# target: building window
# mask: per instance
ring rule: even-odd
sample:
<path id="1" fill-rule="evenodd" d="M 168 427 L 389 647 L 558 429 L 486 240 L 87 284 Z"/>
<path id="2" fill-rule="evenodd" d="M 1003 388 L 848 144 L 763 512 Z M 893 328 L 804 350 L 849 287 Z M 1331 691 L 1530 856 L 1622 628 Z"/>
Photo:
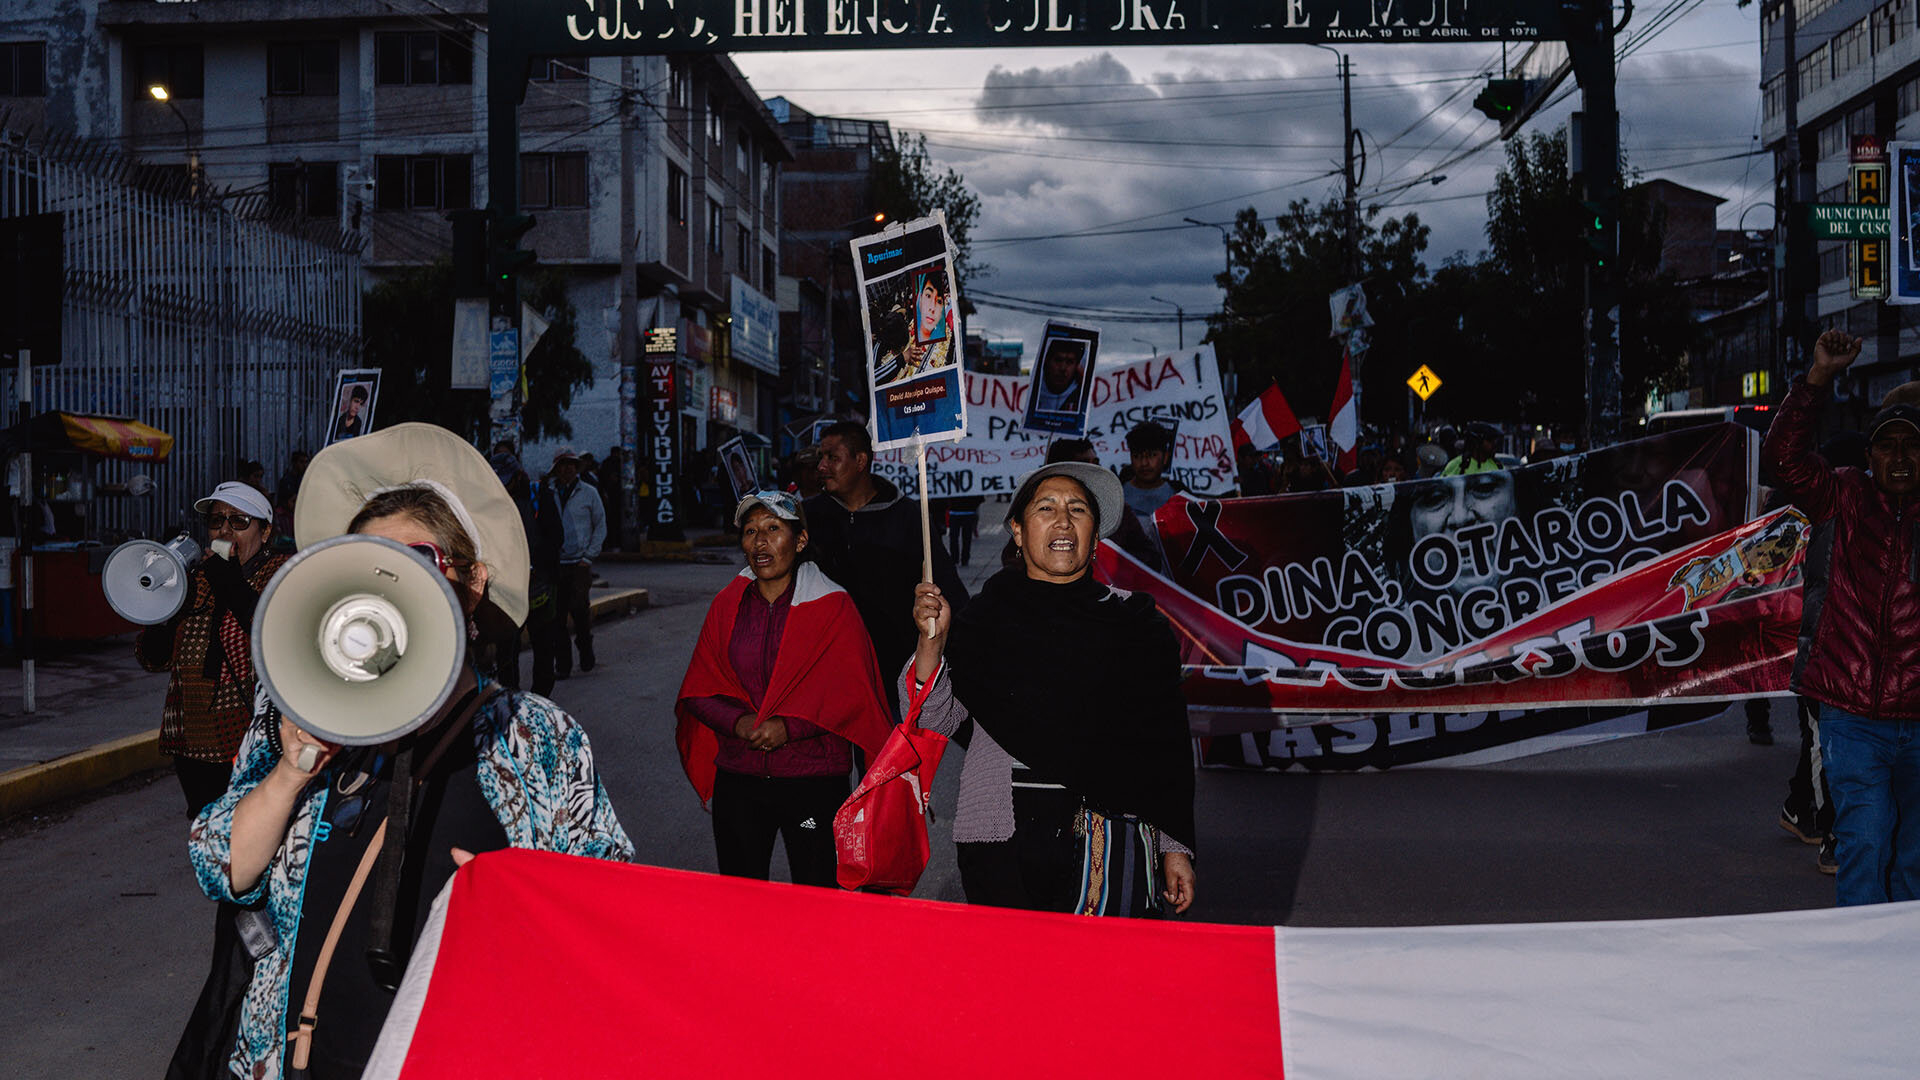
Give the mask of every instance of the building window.
<path id="1" fill-rule="evenodd" d="M 1826 160 L 1838 157 L 1844 159 L 1849 152 L 1849 144 L 1847 124 L 1843 119 L 1828 124 L 1819 129 L 1816 138 L 1816 160 Z"/>
<path id="2" fill-rule="evenodd" d="M 773 248 L 764 248 L 762 252 L 762 281 L 763 287 L 771 296 L 777 289 L 777 255 Z"/>
<path id="3" fill-rule="evenodd" d="M 708 212 L 707 243 L 709 252 L 719 256 L 724 254 L 724 215 L 722 205 L 716 201 L 708 199 Z"/>
<path id="4" fill-rule="evenodd" d="M 426 32 L 380 32 L 375 34 L 375 80 L 377 85 L 446 85 L 472 83 L 473 53 L 470 39 L 460 33 Z"/>
<path id="5" fill-rule="evenodd" d="M 1797 66 L 1799 77 L 1799 94 L 1803 99 L 1825 86 L 1831 77 L 1831 61 L 1829 45 L 1824 44 L 1812 50 L 1800 59 Z"/>
<path id="6" fill-rule="evenodd" d="M 735 157 L 735 166 L 742 185 L 750 184 L 752 180 L 752 169 L 751 164 L 752 156 L 750 138 L 745 129 L 741 129 L 736 132 Z"/>
<path id="7" fill-rule="evenodd" d="M 1843 76 L 1855 68 L 1869 62 L 1871 58 L 1871 43 L 1868 20 L 1862 20 L 1838 32 L 1832 40 L 1831 46 L 1834 74 L 1836 78 Z"/>
<path id="8" fill-rule="evenodd" d="M 1783 78 L 1777 75 L 1762 84 L 1763 106 L 1763 119 L 1770 119 L 1779 115 L 1783 107 L 1781 92 L 1783 84 Z"/>
<path id="9" fill-rule="evenodd" d="M 339 211 L 338 164 L 331 162 L 312 163 L 270 164 L 268 168 L 269 202 L 275 212 L 282 215 L 324 218 L 336 217 Z"/>
<path id="10" fill-rule="evenodd" d="M 736 255 L 738 273 L 751 284 L 752 280 L 752 244 L 750 232 L 745 226 L 737 228 L 737 250 Z"/>
<path id="11" fill-rule="evenodd" d="M 1822 284 L 1846 280 L 1848 272 L 1848 244 L 1842 243 L 1827 245 L 1818 255 L 1819 280 Z"/>
<path id="12" fill-rule="evenodd" d="M 667 211 L 670 219 L 676 227 L 685 228 L 688 222 L 689 208 L 687 176 L 677 165 L 668 164 Z"/>
<path id="13" fill-rule="evenodd" d="M 45 62 L 45 42 L 0 43 L 0 97 L 44 97 L 46 93 Z"/>
<path id="14" fill-rule="evenodd" d="M 670 61 L 669 72 L 669 104 L 683 109 L 690 108 L 691 101 L 690 84 L 686 70 L 680 63 Z"/>
<path id="15" fill-rule="evenodd" d="M 1920 76 L 1900 83 L 1897 89 L 1897 101 L 1898 115 L 1902 118 L 1920 111 Z"/>
<path id="16" fill-rule="evenodd" d="M 386 156 L 376 157 L 376 206 L 382 210 L 439 209 L 469 209 L 472 204 L 472 165 L 470 157 L 426 155 L 409 157 Z"/>
<path id="17" fill-rule="evenodd" d="M 541 82 L 562 81 L 579 81 L 588 78 L 588 58 L 582 57 L 535 58 L 530 65 L 529 81 Z"/>
<path id="18" fill-rule="evenodd" d="M 201 99 L 204 95 L 204 62 L 202 45 L 195 44 L 155 44 L 142 46 L 137 53 L 140 92 L 157 85 L 166 87 L 171 97 L 179 99 Z"/>
<path id="19" fill-rule="evenodd" d="M 724 142 L 724 121 L 721 109 L 717 104 L 712 104 L 707 114 L 707 138 L 710 143 L 721 146 Z"/>
<path id="20" fill-rule="evenodd" d="M 335 40 L 317 41 L 269 43 L 267 53 L 269 94 L 292 96 L 338 96 L 339 45 Z"/>
<path id="21" fill-rule="evenodd" d="M 562 153 L 530 153 L 521 155 L 521 204 L 531 209 L 583 207 L 587 205 L 586 152 L 566 152 Z"/>
<path id="22" fill-rule="evenodd" d="M 1853 201 L 1848 193 L 1849 183 L 1844 181 L 1820 191 L 1816 197 L 1816 202 L 1825 203 L 1847 203 Z"/>

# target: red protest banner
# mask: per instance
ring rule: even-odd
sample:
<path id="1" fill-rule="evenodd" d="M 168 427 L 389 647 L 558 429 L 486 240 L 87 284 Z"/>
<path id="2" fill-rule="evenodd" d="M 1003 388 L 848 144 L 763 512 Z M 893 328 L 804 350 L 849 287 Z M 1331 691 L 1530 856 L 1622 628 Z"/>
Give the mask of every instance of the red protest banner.
<path id="1" fill-rule="evenodd" d="M 1101 549 L 1101 573 L 1116 585 L 1152 593 L 1188 642 L 1188 699 L 1196 735 L 1268 730 L 1288 722 L 1276 714 L 1422 713 L 1720 700 L 1783 692 L 1799 616 L 1798 584 L 1808 531 L 1806 520 L 1790 510 L 1741 525 L 1750 486 L 1748 435 L 1732 425 L 1665 436 L 1519 470 L 1341 491 L 1221 502 L 1177 501 L 1156 515 L 1173 573 L 1170 581 L 1109 546 Z"/>

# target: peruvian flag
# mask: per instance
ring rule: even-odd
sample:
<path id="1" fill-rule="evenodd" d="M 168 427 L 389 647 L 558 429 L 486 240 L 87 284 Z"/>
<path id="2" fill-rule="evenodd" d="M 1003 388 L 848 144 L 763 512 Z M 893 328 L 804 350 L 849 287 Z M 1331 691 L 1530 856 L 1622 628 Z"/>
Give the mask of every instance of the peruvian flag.
<path id="1" fill-rule="evenodd" d="M 897 1076 L 926 1080 L 1043 1076 L 1164 1080 L 1175 1056 L 1180 1075 L 1226 1080 L 1468 1076 L 1515 1080 L 1571 1075 L 1683 1080 L 1704 1076 L 1906 1076 L 1920 1049 L 1911 1021 L 1912 966 L 1920 959 L 1920 903 L 1896 903 L 1697 918 L 1387 928 L 1228 926 L 1190 920 L 1106 919 L 870 895 L 513 849 L 482 854 L 458 871 L 433 907 L 364 1075 L 370 1080 L 609 1080 L 642 1075 L 717 1080 Z M 1760 1017 L 1807 1001 L 1806 993 L 1849 1004 L 1823 1016 L 1820 1036 Z M 1159 1051 L 1098 1018 L 1094 996 L 1166 1034 Z"/>
<path id="2" fill-rule="evenodd" d="M 1343 351 L 1343 361 L 1330 412 L 1331 420 L 1328 427 L 1328 437 L 1337 452 L 1336 470 L 1343 475 L 1357 468 L 1357 451 L 1359 428 L 1353 392 L 1351 351 Z"/>
<path id="3" fill-rule="evenodd" d="M 1301 427 L 1276 382 L 1245 408 L 1231 424 L 1234 445 L 1236 450 L 1245 445 L 1250 445 L 1257 450 L 1265 450 L 1277 445 L 1281 440 L 1300 431 Z"/>

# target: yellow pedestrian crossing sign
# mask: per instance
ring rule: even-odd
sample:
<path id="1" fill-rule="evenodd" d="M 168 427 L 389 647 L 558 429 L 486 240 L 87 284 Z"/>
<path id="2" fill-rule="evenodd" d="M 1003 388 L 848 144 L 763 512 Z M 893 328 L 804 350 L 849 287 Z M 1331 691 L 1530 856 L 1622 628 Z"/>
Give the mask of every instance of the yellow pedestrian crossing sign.
<path id="1" fill-rule="evenodd" d="M 1416 393 L 1423 402 L 1429 399 L 1433 393 L 1439 389 L 1443 381 L 1427 366 L 1423 364 L 1407 381 L 1407 385 Z"/>

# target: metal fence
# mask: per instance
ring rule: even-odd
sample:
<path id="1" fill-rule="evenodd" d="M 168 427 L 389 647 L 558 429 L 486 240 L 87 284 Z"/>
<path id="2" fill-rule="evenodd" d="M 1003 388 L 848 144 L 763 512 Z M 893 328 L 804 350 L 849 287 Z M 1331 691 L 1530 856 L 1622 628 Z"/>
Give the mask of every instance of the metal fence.
<path id="1" fill-rule="evenodd" d="M 312 231 L 243 216 L 261 202 L 192 191 L 187 178 L 145 168 L 138 162 L 82 140 L 20 132 L 0 126 L 0 217 L 50 212 L 64 213 L 65 290 L 60 364 L 35 369 L 32 380 L 33 407 L 132 417 L 175 436 L 172 458 L 161 465 L 102 462 L 95 476 L 103 484 L 123 483 L 134 473 L 146 473 L 155 482 L 150 495 L 97 496 L 90 505 L 90 532 L 97 538 L 167 534 L 189 518 L 192 502 L 221 480 L 236 479 L 243 459 L 263 461 L 269 484 L 276 482 L 294 449 L 317 450 L 325 431 L 334 375 L 356 365 L 361 352 L 360 241 L 350 233 L 315 239 Z M 19 394 L 12 368 L 0 373 L 9 423 Z"/>

